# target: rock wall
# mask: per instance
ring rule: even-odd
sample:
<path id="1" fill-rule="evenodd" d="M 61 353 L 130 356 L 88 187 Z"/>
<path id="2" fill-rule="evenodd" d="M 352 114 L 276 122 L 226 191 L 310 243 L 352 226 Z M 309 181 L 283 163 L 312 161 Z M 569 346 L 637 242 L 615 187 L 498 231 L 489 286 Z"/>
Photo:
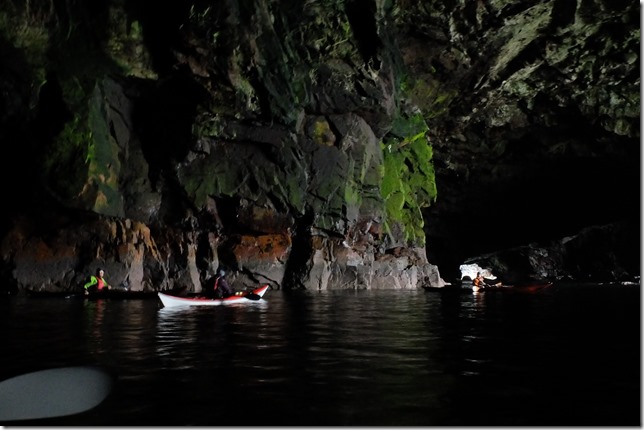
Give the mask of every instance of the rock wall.
<path id="1" fill-rule="evenodd" d="M 0 53 L 8 66 L 1 76 L 0 138 L 7 149 L 0 184 L 12 205 L 2 216 L 2 261 L 0 273 L 13 288 L 73 288 L 100 264 L 114 282 L 135 289 L 202 288 L 223 264 L 238 287 L 269 281 L 276 288 L 415 288 L 420 284 L 443 285 L 437 265 L 449 272 L 470 256 L 527 243 L 570 236 L 589 226 L 639 217 L 639 149 L 639 9 L 630 2 L 532 0 L 516 3 L 431 0 L 278 2 L 267 0 L 192 5 L 177 1 L 155 10 L 144 2 L 95 1 L 91 6 L 74 2 L 66 10 L 6 3 L 0 6 Z M 568 250 L 568 261 L 583 261 L 582 249 Z M 638 240 L 631 240 L 623 248 L 638 248 Z"/>
<path id="2" fill-rule="evenodd" d="M 432 144 L 439 193 L 437 203 L 425 209 L 428 256 L 448 279 L 456 277 L 459 264 L 472 256 L 539 242 L 542 246 L 574 235 L 587 227 L 627 221 L 635 227 L 640 217 L 640 7 L 629 1 L 558 1 L 538 0 L 517 2 L 432 0 L 423 2 L 409 1 L 400 4 L 399 32 L 407 36 L 398 38 L 406 67 L 414 78 L 410 99 L 428 113 L 429 139 Z M 639 228 L 631 230 L 630 253 L 639 253 Z M 640 273 L 636 265 L 632 267 L 633 274 Z"/>

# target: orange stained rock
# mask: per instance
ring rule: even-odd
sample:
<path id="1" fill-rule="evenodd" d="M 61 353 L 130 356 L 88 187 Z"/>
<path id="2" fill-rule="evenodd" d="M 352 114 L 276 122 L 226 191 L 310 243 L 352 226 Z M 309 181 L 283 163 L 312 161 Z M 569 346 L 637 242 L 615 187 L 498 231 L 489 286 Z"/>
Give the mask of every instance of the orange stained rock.
<path id="1" fill-rule="evenodd" d="M 235 246 L 233 251 L 238 260 L 258 259 L 267 260 L 281 260 L 285 258 L 290 251 L 291 245 L 291 240 L 289 235 L 285 234 L 271 234 L 269 235 L 254 236 L 246 235 L 241 237 L 240 243 Z"/>

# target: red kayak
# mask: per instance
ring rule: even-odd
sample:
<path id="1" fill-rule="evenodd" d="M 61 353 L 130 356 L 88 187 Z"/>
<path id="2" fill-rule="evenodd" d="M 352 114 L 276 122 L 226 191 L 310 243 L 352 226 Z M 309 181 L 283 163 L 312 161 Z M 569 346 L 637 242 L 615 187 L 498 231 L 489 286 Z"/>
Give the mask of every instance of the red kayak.
<path id="1" fill-rule="evenodd" d="M 221 299 L 215 299 L 200 297 L 180 297 L 166 294 L 159 292 L 158 295 L 161 301 L 165 307 L 192 306 L 211 306 L 226 305 L 236 303 L 248 303 L 260 300 L 269 288 L 269 285 L 264 285 L 251 291 L 247 291 L 240 294 Z"/>
<path id="2" fill-rule="evenodd" d="M 512 286 L 512 285 L 505 286 L 501 285 L 490 285 L 482 287 L 456 286 L 435 287 L 427 286 L 423 286 L 424 291 L 428 291 L 444 293 L 457 293 L 486 292 L 517 293 L 535 293 L 551 287 L 554 283 L 548 282 L 540 283 Z"/>
<path id="3" fill-rule="evenodd" d="M 548 282 L 544 283 L 521 285 L 514 286 L 492 285 L 488 285 L 480 288 L 477 292 L 500 292 L 523 293 L 534 293 L 551 287 L 554 283 Z"/>

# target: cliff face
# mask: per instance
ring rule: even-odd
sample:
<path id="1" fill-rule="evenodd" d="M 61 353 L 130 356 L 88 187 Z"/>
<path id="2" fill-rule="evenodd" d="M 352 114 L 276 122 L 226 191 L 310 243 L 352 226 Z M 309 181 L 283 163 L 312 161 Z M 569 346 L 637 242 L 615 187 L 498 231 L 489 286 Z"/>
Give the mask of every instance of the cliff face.
<path id="1" fill-rule="evenodd" d="M 4 91 L 1 135 L 18 176 L 4 172 L 5 194 L 16 203 L 4 216 L 3 278 L 19 287 L 73 287 L 99 264 L 105 268 L 112 282 L 136 289 L 186 286 L 197 292 L 221 264 L 231 269 L 237 286 L 266 282 L 285 288 L 416 288 L 420 283 L 443 284 L 436 263 L 450 272 L 464 257 L 581 230 L 585 226 L 622 220 L 640 208 L 612 198 L 613 187 L 638 200 L 639 150 L 639 12 L 631 3 L 529 1 L 505 5 L 500 2 L 400 2 L 344 1 L 291 2 L 256 0 L 244 2 L 177 2 L 160 11 L 145 2 L 98 1 L 89 6 L 70 4 L 67 9 L 3 6 L 1 55 L 8 66 L 0 78 Z M 589 215 L 572 204 L 600 197 L 613 209 Z M 573 210 L 576 214 L 563 221 L 549 214 Z"/>
<path id="2" fill-rule="evenodd" d="M 405 25 L 401 48 L 405 62 L 417 79 L 418 92 L 410 97 L 427 112 L 434 112 L 428 122 L 439 191 L 438 202 L 425 210 L 429 260 L 439 265 L 445 275 L 470 256 L 539 241 L 544 246 L 560 248 L 559 239 L 577 234 L 585 227 L 623 221 L 633 238 L 639 237 L 640 165 L 640 51 L 639 6 L 627 1 L 608 2 L 596 1 L 448 2 L 432 1 L 407 4 Z M 594 244 L 611 260 L 616 249 L 608 242 Z M 626 253 L 632 253 L 631 262 L 638 259 L 639 247 L 633 239 Z M 620 260 L 638 274 L 637 266 Z"/>

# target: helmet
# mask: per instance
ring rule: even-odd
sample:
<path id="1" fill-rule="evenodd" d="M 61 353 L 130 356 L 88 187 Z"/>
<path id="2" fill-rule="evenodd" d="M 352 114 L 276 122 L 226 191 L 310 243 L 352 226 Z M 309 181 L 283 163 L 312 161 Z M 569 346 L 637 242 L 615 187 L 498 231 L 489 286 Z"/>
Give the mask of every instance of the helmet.
<path id="1" fill-rule="evenodd" d="M 220 268 L 218 271 L 218 275 L 221 277 L 225 276 L 226 273 L 225 270 Z"/>

